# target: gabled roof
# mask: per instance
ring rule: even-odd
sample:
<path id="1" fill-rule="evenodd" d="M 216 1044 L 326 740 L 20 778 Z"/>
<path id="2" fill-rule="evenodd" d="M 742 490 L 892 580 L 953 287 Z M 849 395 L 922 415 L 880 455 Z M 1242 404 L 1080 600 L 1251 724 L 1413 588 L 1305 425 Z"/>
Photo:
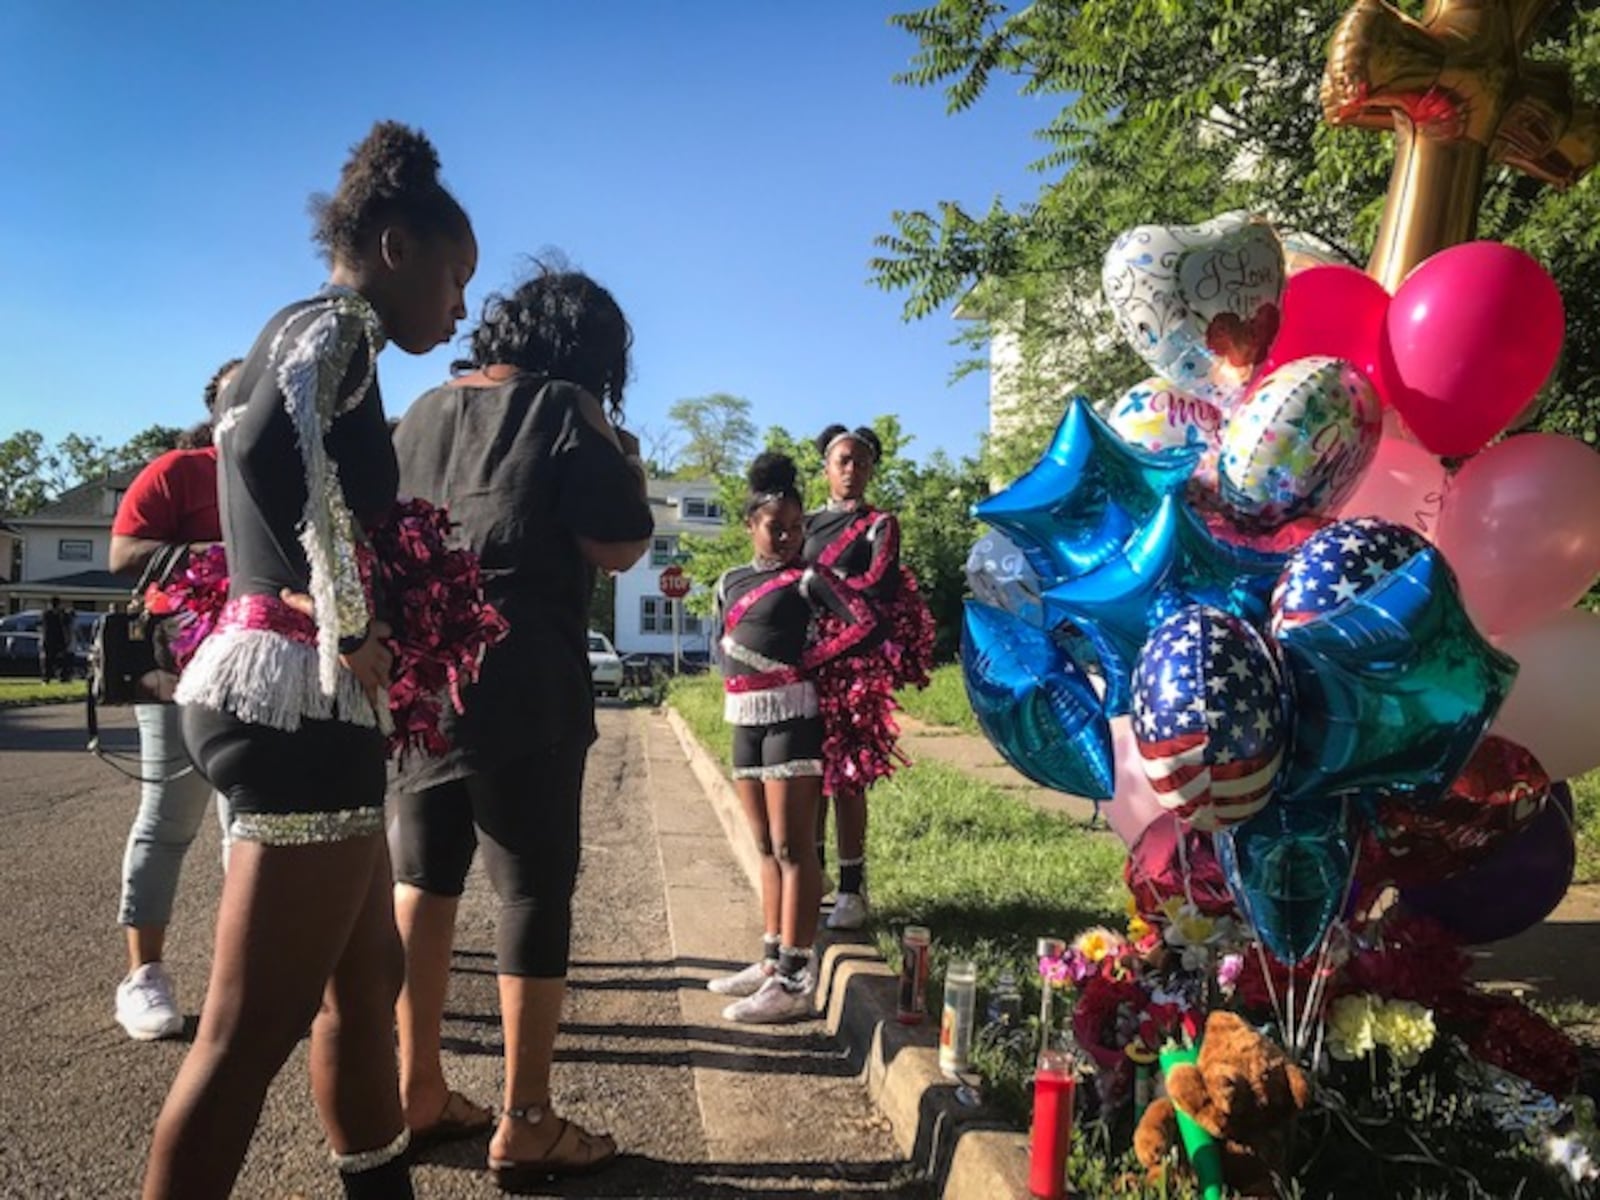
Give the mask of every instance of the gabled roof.
<path id="1" fill-rule="evenodd" d="M 124 492 L 143 468 L 142 465 L 108 473 L 100 478 L 79 484 L 26 517 L 12 517 L 11 521 L 18 525 L 25 525 L 33 521 L 60 522 L 83 518 L 111 520 L 102 499 L 107 490 Z"/>

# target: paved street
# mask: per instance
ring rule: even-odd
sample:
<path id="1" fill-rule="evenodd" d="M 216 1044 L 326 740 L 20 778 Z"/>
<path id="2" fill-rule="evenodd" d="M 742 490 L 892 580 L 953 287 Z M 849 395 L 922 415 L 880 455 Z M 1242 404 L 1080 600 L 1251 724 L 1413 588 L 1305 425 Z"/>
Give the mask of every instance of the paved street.
<path id="1" fill-rule="evenodd" d="M 614 708 L 601 712 L 602 741 L 591 752 L 572 986 L 555 1077 L 556 1106 L 568 1116 L 615 1132 L 627 1160 L 605 1175 L 540 1195 L 636 1197 L 924 1196 L 839 1049 L 815 1023 L 753 1031 L 724 1024 L 703 980 L 743 960 L 760 935 L 755 903 L 665 721 L 646 711 Z M 123 844 L 136 802 L 136 787 L 83 751 L 82 710 L 77 706 L 0 711 L 0 939 L 7 1018 L 0 1028 L 0 1195 L 9 1199 L 134 1196 L 149 1133 L 184 1044 L 132 1044 L 112 1020 L 113 990 L 124 969 L 122 938 L 114 924 Z M 482 1101 L 499 1100 L 499 1031 L 494 1002 L 492 894 L 476 873 L 463 904 L 446 1031 L 451 1082 Z M 339 1194 L 310 1105 L 303 1051 L 293 1057 L 274 1087 L 236 1194 L 242 1197 L 332 1197 Z M 202 997 L 219 876 L 217 829 L 209 820 L 187 861 L 167 954 L 191 1028 Z M 462 1198 L 498 1195 L 482 1169 L 486 1138 L 434 1152 L 415 1173 L 420 1197 Z M 130 711 L 108 712 L 107 743 L 128 753 L 136 748 Z"/>

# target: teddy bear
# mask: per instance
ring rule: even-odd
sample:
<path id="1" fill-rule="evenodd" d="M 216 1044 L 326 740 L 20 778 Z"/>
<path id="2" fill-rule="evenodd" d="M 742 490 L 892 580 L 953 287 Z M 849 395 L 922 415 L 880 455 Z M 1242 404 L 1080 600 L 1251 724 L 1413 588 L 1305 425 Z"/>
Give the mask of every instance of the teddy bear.
<path id="1" fill-rule="evenodd" d="M 1156 1170 L 1180 1140 L 1174 1102 L 1218 1141 L 1226 1184 L 1246 1196 L 1273 1195 L 1272 1175 L 1285 1169 L 1291 1120 L 1307 1105 L 1311 1090 L 1306 1076 L 1281 1049 L 1235 1013 L 1214 1011 L 1207 1019 L 1197 1063 L 1176 1065 L 1165 1076 L 1167 1096 L 1148 1106 L 1135 1132 L 1135 1153 L 1147 1170 Z"/>

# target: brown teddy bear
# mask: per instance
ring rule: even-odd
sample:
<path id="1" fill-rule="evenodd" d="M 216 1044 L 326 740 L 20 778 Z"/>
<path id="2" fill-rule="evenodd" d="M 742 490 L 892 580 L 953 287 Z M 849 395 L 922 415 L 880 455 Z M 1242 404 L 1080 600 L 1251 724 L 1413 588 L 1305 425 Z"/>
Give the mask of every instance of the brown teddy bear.
<path id="1" fill-rule="evenodd" d="M 1218 1140 L 1226 1183 L 1244 1195 L 1273 1195 L 1272 1175 L 1285 1170 L 1290 1122 L 1309 1101 L 1310 1087 L 1305 1075 L 1280 1048 L 1234 1013 L 1214 1011 L 1207 1020 L 1197 1064 L 1175 1065 L 1165 1077 L 1168 1098 L 1156 1100 L 1145 1112 L 1134 1135 L 1136 1156 L 1147 1169 L 1155 1170 L 1180 1141 L 1174 1102 Z"/>

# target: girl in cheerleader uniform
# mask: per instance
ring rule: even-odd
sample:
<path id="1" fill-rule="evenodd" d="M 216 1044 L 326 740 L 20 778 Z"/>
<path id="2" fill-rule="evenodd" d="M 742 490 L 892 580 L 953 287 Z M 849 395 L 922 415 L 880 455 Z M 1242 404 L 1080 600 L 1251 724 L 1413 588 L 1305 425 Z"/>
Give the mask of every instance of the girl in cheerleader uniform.
<path id="1" fill-rule="evenodd" d="M 726 698 L 725 717 L 733 727 L 734 784 L 762 859 L 763 953 L 759 960 L 736 974 L 710 981 L 710 991 L 738 998 L 723 1011 L 726 1019 L 748 1023 L 770 1023 L 813 1014 L 816 979 L 810 964 L 820 892 L 820 864 L 805 842 L 814 828 L 821 795 L 824 732 L 813 674 L 820 666 L 850 652 L 870 637 L 875 621 L 870 606 L 827 568 L 802 566 L 803 512 L 793 460 L 783 455 L 763 454 L 752 464 L 744 513 L 754 552 L 752 563 L 725 572 L 715 587 Z M 831 632 L 819 637 L 817 615 L 828 614 Z"/>
<path id="2" fill-rule="evenodd" d="M 871 429 L 831 425 L 817 439 L 831 496 L 825 507 L 806 516 L 803 560 L 841 575 L 846 589 L 868 602 L 877 620 L 873 643 L 856 647 L 852 655 L 824 664 L 816 678 L 824 724 L 824 799 L 817 814 L 816 855 L 824 859 L 828 796 L 836 813 L 839 886 L 827 928 L 852 931 L 863 925 L 868 909 L 865 879 L 866 792 L 873 782 L 890 774 L 901 759 L 896 747 L 899 730 L 893 719 L 895 690 L 907 686 L 927 686 L 934 632 L 931 615 L 912 575 L 900 562 L 900 530 L 896 516 L 869 505 L 864 497 L 882 453 L 881 441 Z"/>

